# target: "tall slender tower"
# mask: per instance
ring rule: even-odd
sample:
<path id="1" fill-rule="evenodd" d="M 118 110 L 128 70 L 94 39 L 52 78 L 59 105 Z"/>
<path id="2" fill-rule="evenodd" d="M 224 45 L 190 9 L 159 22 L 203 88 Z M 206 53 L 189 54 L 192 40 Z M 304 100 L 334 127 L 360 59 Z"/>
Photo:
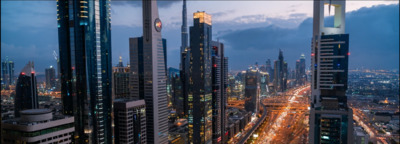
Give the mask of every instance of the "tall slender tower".
<path id="1" fill-rule="evenodd" d="M 212 26 L 211 19 L 211 15 L 204 12 L 197 12 L 193 14 L 194 25 L 190 29 L 190 50 L 188 51 L 186 59 L 190 61 L 187 66 L 189 67 L 186 84 L 189 87 L 186 87 L 187 91 L 188 111 L 187 109 L 189 132 L 189 143 L 212 143 L 212 57 L 211 42 L 212 34 L 211 30 Z"/>
<path id="2" fill-rule="evenodd" d="M 112 81 L 111 54 L 111 33 L 110 0 L 57 0 L 57 17 L 58 25 L 59 47 L 60 72 L 61 78 L 61 93 L 63 105 L 63 113 L 66 115 L 71 115 L 75 117 L 75 133 L 73 139 L 74 143 L 112 143 L 112 123 L 111 119 L 112 107 L 111 79 Z"/>
<path id="3" fill-rule="evenodd" d="M 310 116 L 309 143 L 353 143 L 353 125 L 352 110 L 348 107 L 346 93 L 347 87 L 348 67 L 349 35 L 345 33 L 345 1 L 339 0 L 314 0 L 314 8 L 313 29 L 311 58 L 312 82 L 311 86 L 312 90 Z M 325 27 L 324 20 L 324 6 L 334 7 L 334 23 L 333 27 Z"/>
<path id="4" fill-rule="evenodd" d="M 3 86 L 5 87 L 3 88 L 8 88 L 9 82 L 9 71 L 8 67 L 9 69 L 8 62 L 8 57 L 7 55 L 6 59 L 1 62 L 2 75 L 1 76 L 2 81 L 1 81 Z"/>
<path id="5" fill-rule="evenodd" d="M 181 53 L 185 51 L 185 50 L 188 46 L 188 40 L 187 23 L 187 15 L 186 0 L 183 0 L 182 18 L 181 35 L 181 47 L 180 51 Z"/>
<path id="6" fill-rule="evenodd" d="M 167 81 L 166 77 L 165 56 L 166 49 L 161 34 L 162 24 L 158 14 L 157 1 L 155 0 L 143 0 L 143 37 L 135 38 L 130 38 L 130 54 L 131 82 L 130 80 L 131 88 L 131 98 L 138 99 L 144 99 L 146 106 L 146 131 L 147 143 L 151 143 L 164 144 L 168 143 L 168 102 L 166 85 Z"/>
<path id="7" fill-rule="evenodd" d="M 8 68 L 9 72 L 9 83 L 10 85 L 14 85 L 15 83 L 14 72 L 15 74 L 14 67 L 14 62 L 12 61 L 8 61 L 9 70 Z"/>
<path id="8" fill-rule="evenodd" d="M 213 115 L 212 119 L 213 143 L 216 144 L 220 143 L 224 143 L 228 140 L 225 135 L 225 127 L 227 119 L 226 114 L 227 97 L 226 92 L 227 85 L 228 59 L 227 57 L 224 57 L 224 44 L 220 42 L 216 41 L 211 41 L 212 53 L 212 103 Z"/>
<path id="9" fill-rule="evenodd" d="M 283 53 L 281 49 L 279 51 L 278 61 L 274 61 L 274 86 L 276 91 L 280 92 L 284 92 L 286 89 L 287 77 L 288 75 L 287 64 L 284 60 Z"/>
<path id="10" fill-rule="evenodd" d="M 181 93 L 183 96 L 183 107 L 181 107 L 183 112 L 184 117 L 187 117 L 187 108 L 188 110 L 187 99 L 188 97 L 187 92 L 188 82 L 187 84 L 188 79 L 188 75 L 187 75 L 189 68 L 189 59 L 187 59 L 187 54 L 190 48 L 189 48 L 188 44 L 187 19 L 187 15 L 186 0 L 183 0 L 182 15 L 181 37 L 180 62 L 180 77 Z"/>

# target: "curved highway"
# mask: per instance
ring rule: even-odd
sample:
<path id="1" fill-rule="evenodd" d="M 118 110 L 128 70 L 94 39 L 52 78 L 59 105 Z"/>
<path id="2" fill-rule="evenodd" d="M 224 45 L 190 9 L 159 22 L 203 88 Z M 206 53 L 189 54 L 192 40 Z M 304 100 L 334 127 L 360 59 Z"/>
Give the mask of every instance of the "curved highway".
<path id="1" fill-rule="evenodd" d="M 267 111 L 265 106 L 262 101 L 260 103 L 263 107 L 263 113 L 261 117 L 257 122 L 245 136 L 244 134 L 244 136 L 239 142 L 239 144 L 244 144 L 254 132 L 265 119 L 267 115 Z"/>

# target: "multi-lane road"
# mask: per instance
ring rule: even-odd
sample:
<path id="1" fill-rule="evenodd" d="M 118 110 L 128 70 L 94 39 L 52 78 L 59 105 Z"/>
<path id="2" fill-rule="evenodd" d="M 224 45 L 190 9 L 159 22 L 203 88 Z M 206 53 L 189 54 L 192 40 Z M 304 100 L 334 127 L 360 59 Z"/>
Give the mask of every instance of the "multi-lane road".
<path id="1" fill-rule="evenodd" d="M 308 105 L 309 107 L 308 97 L 302 95 L 308 95 L 310 87 L 308 86 L 304 86 L 288 90 L 287 92 L 283 93 L 279 96 L 275 96 L 264 99 L 263 103 L 266 107 L 267 116 L 260 126 L 253 135 L 253 137 L 246 142 L 249 143 L 303 143 L 307 141 L 308 118 L 306 118 L 308 113 Z"/>

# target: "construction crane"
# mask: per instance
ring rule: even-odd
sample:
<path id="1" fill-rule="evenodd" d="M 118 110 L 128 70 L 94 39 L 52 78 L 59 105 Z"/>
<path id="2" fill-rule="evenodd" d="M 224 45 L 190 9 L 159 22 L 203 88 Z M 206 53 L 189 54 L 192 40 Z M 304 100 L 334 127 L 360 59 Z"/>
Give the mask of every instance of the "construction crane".
<path id="1" fill-rule="evenodd" d="M 56 61 L 58 62 L 58 56 L 55 50 L 53 51 L 53 55 Z"/>

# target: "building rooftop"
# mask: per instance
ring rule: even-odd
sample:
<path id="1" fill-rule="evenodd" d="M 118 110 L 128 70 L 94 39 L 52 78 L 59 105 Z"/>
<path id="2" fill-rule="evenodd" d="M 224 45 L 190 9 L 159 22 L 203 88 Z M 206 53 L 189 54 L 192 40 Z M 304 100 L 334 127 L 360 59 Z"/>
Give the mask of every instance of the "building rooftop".
<path id="1" fill-rule="evenodd" d="M 42 114 L 51 113 L 51 110 L 47 109 L 28 109 L 30 110 L 26 110 L 20 111 L 21 116 L 22 115 L 38 115 Z"/>

